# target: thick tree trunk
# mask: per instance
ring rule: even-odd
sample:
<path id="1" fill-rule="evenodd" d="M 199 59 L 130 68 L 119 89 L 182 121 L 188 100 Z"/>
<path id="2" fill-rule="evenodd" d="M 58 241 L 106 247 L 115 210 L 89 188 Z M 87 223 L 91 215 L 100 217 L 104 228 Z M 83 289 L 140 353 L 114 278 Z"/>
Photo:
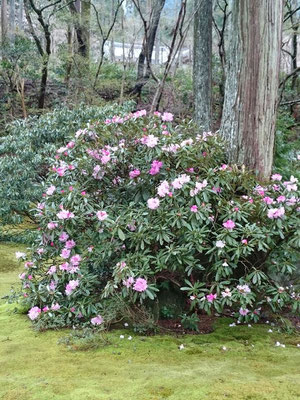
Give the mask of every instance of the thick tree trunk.
<path id="1" fill-rule="evenodd" d="M 8 29 L 7 10 L 7 0 L 2 0 L 1 5 L 1 36 L 2 46 L 7 40 Z"/>
<path id="2" fill-rule="evenodd" d="M 274 140 L 278 94 L 279 74 L 281 45 L 283 0 L 241 0 L 233 2 L 232 19 L 232 24 L 230 36 L 230 46 L 228 54 L 225 94 L 221 131 L 222 136 L 227 140 L 229 161 L 233 163 L 244 164 L 256 173 L 261 179 L 268 179 L 271 173 L 273 160 Z"/>
<path id="3" fill-rule="evenodd" d="M 199 0 L 194 0 L 195 13 L 194 20 L 194 41 L 193 76 L 194 104 L 195 102 L 194 118 L 199 127 L 207 131 L 211 130 L 212 116 L 212 0 L 207 0 L 199 2 Z"/>

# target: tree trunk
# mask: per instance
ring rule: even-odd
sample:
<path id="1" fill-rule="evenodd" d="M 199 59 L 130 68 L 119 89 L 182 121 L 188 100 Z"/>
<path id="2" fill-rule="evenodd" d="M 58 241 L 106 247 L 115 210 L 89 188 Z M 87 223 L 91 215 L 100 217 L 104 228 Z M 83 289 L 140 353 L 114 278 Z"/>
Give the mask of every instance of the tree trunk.
<path id="1" fill-rule="evenodd" d="M 90 0 L 83 0 L 81 4 L 81 20 L 82 38 L 82 42 L 81 55 L 88 60 L 90 55 L 90 20 L 91 8 L 91 4 Z"/>
<path id="2" fill-rule="evenodd" d="M 283 0 L 241 0 L 233 2 L 232 21 L 230 36 L 230 44 L 227 61 L 228 65 L 226 77 L 225 95 L 221 131 L 222 136 L 226 139 L 228 147 L 229 162 L 245 165 L 255 172 L 261 179 L 268 179 L 271 173 L 273 160 L 274 140 L 278 94 L 282 25 Z"/>
<path id="3" fill-rule="evenodd" d="M 292 46 L 292 71 L 296 70 L 297 69 L 297 65 L 298 47 L 298 42 L 297 38 L 298 34 L 298 25 L 296 25 L 293 27 Z M 292 77 L 291 87 L 293 90 L 297 87 L 296 86 L 298 75 L 296 74 Z"/>
<path id="4" fill-rule="evenodd" d="M 142 49 L 138 59 L 137 76 L 137 81 L 135 86 L 132 92 L 134 94 L 140 95 L 143 87 L 147 82 L 149 78 L 151 73 L 150 68 L 155 39 L 157 31 L 162 10 L 165 4 L 165 0 L 156 0 L 151 10 L 150 17 L 145 34 Z M 146 69 L 145 66 L 145 60 L 146 62 Z"/>
<path id="5" fill-rule="evenodd" d="M 13 43 L 14 42 L 15 32 L 15 0 L 10 0 L 10 34 L 10 39 Z"/>
<path id="6" fill-rule="evenodd" d="M 19 0 L 19 7 L 18 18 L 18 22 L 19 30 L 22 31 L 23 31 L 23 0 Z"/>
<path id="7" fill-rule="evenodd" d="M 7 10 L 7 0 L 2 0 L 1 7 L 1 37 L 2 45 L 4 45 L 6 43 L 7 39 L 8 29 Z"/>
<path id="8" fill-rule="evenodd" d="M 212 0 L 201 1 L 199 6 L 199 0 L 194 0 L 194 6 L 196 11 L 194 18 L 194 46 L 193 69 L 193 79 L 194 101 L 195 105 L 194 114 L 194 119 L 199 127 L 207 131 L 211 130 L 212 116 Z"/>

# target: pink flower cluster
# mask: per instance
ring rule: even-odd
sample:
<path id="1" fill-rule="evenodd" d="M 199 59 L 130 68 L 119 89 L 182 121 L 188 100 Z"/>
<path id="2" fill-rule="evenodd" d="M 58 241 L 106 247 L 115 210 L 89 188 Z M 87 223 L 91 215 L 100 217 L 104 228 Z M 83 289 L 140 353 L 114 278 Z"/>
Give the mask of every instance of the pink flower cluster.
<path id="1" fill-rule="evenodd" d="M 132 180 L 133 179 L 139 176 L 141 173 L 139 169 L 135 169 L 129 172 L 129 176 Z"/>
<path id="2" fill-rule="evenodd" d="M 285 212 L 284 206 L 279 208 L 272 208 L 268 210 L 268 218 L 273 219 L 282 218 L 284 216 Z"/>
<path id="3" fill-rule="evenodd" d="M 76 280 L 70 280 L 66 286 L 65 288 L 65 292 L 67 296 L 71 295 L 74 290 L 79 286 L 79 281 L 78 279 Z"/>
<path id="4" fill-rule="evenodd" d="M 151 169 L 149 170 L 149 174 L 151 175 L 155 175 L 159 173 L 160 169 L 163 165 L 164 164 L 160 161 L 154 160 L 151 165 Z"/>
<path id="5" fill-rule="evenodd" d="M 128 288 L 132 287 L 133 284 L 133 290 L 137 291 L 138 292 L 142 292 L 146 291 L 147 287 L 148 287 L 147 280 L 146 280 L 142 278 L 137 278 L 135 282 L 133 277 L 129 277 L 127 280 L 123 280 L 123 285 L 127 287 Z"/>
<path id="6" fill-rule="evenodd" d="M 74 213 L 68 210 L 66 210 L 62 209 L 61 211 L 57 213 L 57 217 L 62 220 L 66 220 L 71 219 L 75 217 Z"/>

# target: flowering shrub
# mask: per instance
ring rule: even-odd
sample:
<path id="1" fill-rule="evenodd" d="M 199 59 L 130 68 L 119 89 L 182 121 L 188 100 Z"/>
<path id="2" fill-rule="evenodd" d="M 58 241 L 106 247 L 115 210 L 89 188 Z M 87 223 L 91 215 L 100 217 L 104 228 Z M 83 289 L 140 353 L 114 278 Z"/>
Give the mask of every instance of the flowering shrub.
<path id="1" fill-rule="evenodd" d="M 156 113 L 148 118 L 144 110 L 122 117 L 115 117 L 76 132 L 67 144 L 56 151 L 41 201 L 37 205 L 35 212 L 40 221 L 40 233 L 29 257 L 19 256 L 25 263 L 25 271 L 20 277 L 22 281 L 22 296 L 30 309 L 28 314 L 31 319 L 45 325 L 58 326 L 74 324 L 101 326 L 108 322 L 106 303 L 124 301 L 130 304 L 148 303 L 158 295 L 159 284 L 166 280 L 186 293 L 186 305 L 192 309 L 222 312 L 223 308 L 231 308 L 241 320 L 257 320 L 263 308 L 270 307 L 275 311 L 287 307 L 299 312 L 299 296 L 293 286 L 280 287 L 280 275 L 293 275 L 295 254 L 300 245 L 299 222 L 299 191 L 295 177 L 283 182 L 280 174 L 273 175 L 271 181 L 262 185 L 245 169 L 225 164 L 224 145 L 218 135 L 209 132 L 200 134 L 189 122 L 175 127 L 170 113 Z"/>
<path id="2" fill-rule="evenodd" d="M 62 108 L 38 117 L 34 116 L 24 119 L 14 121 L 6 127 L 5 136 L 0 137 L 0 198 L 1 204 L 0 213 L 1 223 L 17 223 L 22 222 L 22 217 L 28 216 L 30 205 L 41 197 L 42 191 L 41 183 L 47 178 L 49 164 L 48 159 L 57 147 L 61 146 L 68 142 L 68 136 L 78 129 L 95 120 L 102 121 L 107 116 L 112 116 L 116 112 L 127 114 L 133 107 L 135 103 L 129 102 L 122 106 L 108 105 L 103 107 L 89 106 L 81 106 L 73 110 Z"/>

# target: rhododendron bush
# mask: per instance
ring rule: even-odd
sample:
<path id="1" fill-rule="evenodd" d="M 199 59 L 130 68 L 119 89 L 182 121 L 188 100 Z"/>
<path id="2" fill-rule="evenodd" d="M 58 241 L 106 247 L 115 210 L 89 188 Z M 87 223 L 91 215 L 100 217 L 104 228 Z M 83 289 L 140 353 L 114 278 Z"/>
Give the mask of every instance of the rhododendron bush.
<path id="1" fill-rule="evenodd" d="M 151 301 L 159 297 L 160 283 L 166 281 L 182 291 L 186 299 L 186 309 L 222 312 L 223 308 L 232 310 L 240 320 L 257 320 L 265 308 L 299 311 L 299 295 L 292 285 L 282 287 L 280 277 L 292 275 L 295 269 L 294 256 L 300 244 L 299 227 L 299 192 L 297 180 L 293 176 L 286 182 L 276 173 L 268 183 L 259 183 L 246 169 L 227 165 L 223 143 L 217 134 L 199 132 L 191 123 L 183 121 L 179 126 L 174 123 L 172 114 L 166 113 L 147 116 L 145 110 L 123 117 L 116 117 L 75 132 L 66 145 L 53 154 L 53 163 L 42 197 L 35 210 L 40 222 L 39 235 L 30 255 L 17 255 L 25 264 L 25 270 L 20 276 L 22 283 L 22 296 L 29 309 L 28 315 L 33 321 L 53 326 L 72 325 L 102 326 L 110 322 L 106 306 L 110 302 L 126 301 L 129 306 L 143 303 L 151 307 Z"/>

